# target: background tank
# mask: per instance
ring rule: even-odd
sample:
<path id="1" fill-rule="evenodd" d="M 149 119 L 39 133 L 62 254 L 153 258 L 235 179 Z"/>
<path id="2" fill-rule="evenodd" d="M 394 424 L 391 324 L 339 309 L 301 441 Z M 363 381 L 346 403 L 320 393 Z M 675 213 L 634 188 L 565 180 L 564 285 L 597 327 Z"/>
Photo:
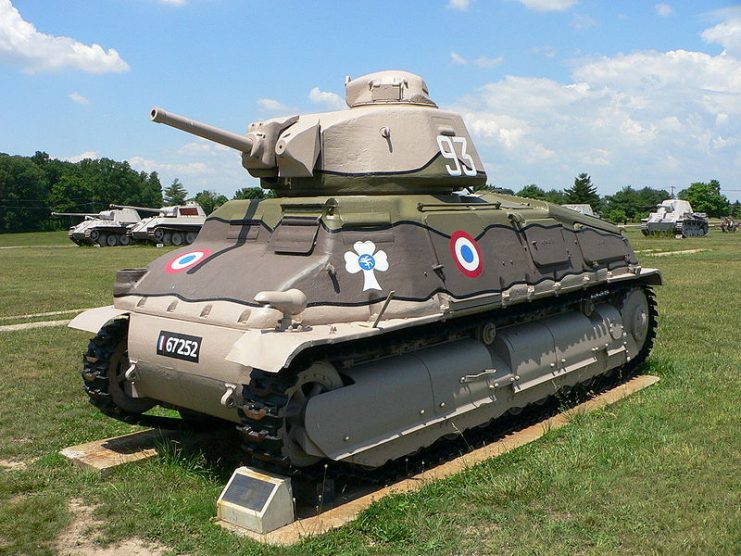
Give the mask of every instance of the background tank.
<path id="1" fill-rule="evenodd" d="M 585 215 L 590 216 L 596 218 L 602 218 L 598 214 L 597 215 L 589 204 L 563 204 L 562 207 L 570 209 Z"/>
<path id="2" fill-rule="evenodd" d="M 128 228 L 141 220 L 137 211 L 130 208 L 106 210 L 97 213 L 71 213 L 51 212 L 52 216 L 77 216 L 84 217 L 83 221 L 69 229 L 68 234 L 69 239 L 77 244 L 97 244 L 101 246 L 114 246 L 118 245 L 125 246 L 130 244 L 130 239 L 127 233 Z"/>
<path id="3" fill-rule="evenodd" d="M 487 182 L 482 163 L 460 115 L 436 108 L 421 77 L 405 72 L 395 71 L 371 74 L 345 83 L 348 110 L 272 119 L 251 124 L 246 135 L 232 133 L 154 108 L 151 118 L 242 151 L 243 166 L 267 188 L 275 190 L 278 198 L 230 201 L 209 216 L 195 243 L 160 257 L 145 268 L 120 270 L 114 286 L 114 305 L 85 312 L 71 322 L 72 327 L 99 333 L 89 344 L 82 374 L 90 401 L 108 415 L 130 419 L 158 403 L 236 423 L 253 463 L 297 469 L 328 459 L 375 468 L 452 435 L 542 400 L 556 391 L 604 374 L 634 372 L 647 357 L 654 337 L 656 311 L 650 286 L 662 282 L 658 271 L 641 267 L 628 241 L 610 224 L 546 202 L 492 193 L 466 194 Z"/>
<path id="4" fill-rule="evenodd" d="M 705 213 L 694 213 L 689 202 L 677 199 L 668 199 L 657 205 L 656 211 L 651 213 L 648 218 L 641 220 L 641 232 L 646 236 L 653 234 L 667 234 L 680 235 L 684 237 L 699 237 L 708 234 L 709 223 Z"/>
<path id="5" fill-rule="evenodd" d="M 152 243 L 178 246 L 193 243 L 205 220 L 206 215 L 199 203 L 194 202 L 181 206 L 170 206 L 157 209 L 142 207 L 111 205 L 111 208 L 128 208 L 143 212 L 157 212 L 156 216 L 146 218 L 130 227 L 128 233 L 132 240 L 143 242 L 148 241 Z"/>

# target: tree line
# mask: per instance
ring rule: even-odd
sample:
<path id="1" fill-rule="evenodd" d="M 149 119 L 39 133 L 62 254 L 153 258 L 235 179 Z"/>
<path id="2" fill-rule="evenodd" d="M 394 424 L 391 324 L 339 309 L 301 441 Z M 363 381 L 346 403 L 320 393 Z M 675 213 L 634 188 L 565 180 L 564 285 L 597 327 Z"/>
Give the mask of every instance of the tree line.
<path id="1" fill-rule="evenodd" d="M 32 157 L 16 156 L 0 153 L 0 232 L 37 231 L 63 228 L 69 224 L 69 219 L 62 220 L 49 217 L 52 212 L 96 213 L 108 209 L 111 203 L 155 208 L 179 204 L 192 200 L 199 202 L 208 214 L 227 201 L 227 197 L 208 190 L 204 190 L 189 198 L 185 188 L 177 178 L 163 191 L 157 172 L 138 172 L 130 167 L 129 162 L 119 162 L 107 158 L 83 160 L 75 163 L 51 158 L 46 152 L 36 152 Z M 259 198 L 266 194 L 260 187 L 239 189 L 233 198 Z"/>
<path id="2" fill-rule="evenodd" d="M 526 185 L 518 191 L 500 189 L 493 186 L 486 187 L 520 196 L 560 204 L 589 204 L 595 212 L 605 219 L 615 223 L 638 222 L 654 210 L 657 204 L 671 197 L 670 193 L 664 189 L 645 187 L 639 189 L 627 185 L 613 195 L 600 196 L 589 175 L 584 172 L 575 177 L 573 186 L 562 190 L 554 189 L 546 190 L 535 184 Z M 741 204 L 738 200 L 732 204 L 720 191 L 720 183 L 714 179 L 707 182 L 694 182 L 678 193 L 678 198 L 689 201 L 694 211 L 707 213 L 711 217 L 733 216 L 741 219 Z"/>
<path id="3" fill-rule="evenodd" d="M 63 227 L 70 222 L 50 218 L 50 212 L 96 213 L 109 208 L 111 203 L 150 207 L 180 205 L 190 200 L 198 202 L 208 215 L 229 199 L 211 190 L 202 190 L 190 198 L 183 184 L 177 178 L 163 190 L 157 172 L 136 172 L 126 161 L 120 162 L 106 158 L 86 159 L 76 163 L 54 159 L 44 152 L 36 152 L 32 157 L 14 156 L 0 153 L 0 232 L 49 230 Z M 648 215 L 658 203 L 671 197 L 669 192 L 663 189 L 625 187 L 613 195 L 600 196 L 589 175 L 581 172 L 574 180 L 573 186 L 562 190 L 542 188 L 535 184 L 528 184 L 515 193 L 520 196 L 547 201 L 558 204 L 588 204 L 604 218 L 616 223 L 636 222 Z M 678 198 L 688 200 L 695 211 L 707 213 L 711 217 L 734 216 L 741 219 L 741 202 L 731 203 L 720 193 L 720 182 L 711 179 L 708 183 L 696 182 L 679 192 Z M 231 199 L 251 199 L 273 196 L 272 191 L 266 191 L 259 187 L 237 189 Z M 512 193 L 492 186 L 486 188 Z"/>

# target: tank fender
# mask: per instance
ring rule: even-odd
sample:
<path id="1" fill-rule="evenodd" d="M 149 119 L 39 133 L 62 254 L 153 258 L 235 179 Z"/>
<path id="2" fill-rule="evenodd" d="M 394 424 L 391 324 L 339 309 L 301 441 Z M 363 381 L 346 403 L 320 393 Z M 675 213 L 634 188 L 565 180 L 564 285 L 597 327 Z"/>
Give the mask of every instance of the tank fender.
<path id="1" fill-rule="evenodd" d="M 419 317 L 402 319 L 382 320 L 376 328 L 369 322 L 338 323 L 333 325 L 318 325 L 305 328 L 301 330 L 289 331 L 259 329 L 246 331 L 233 345 L 226 357 L 228 361 L 269 372 L 276 373 L 288 365 L 299 353 L 314 346 L 339 343 L 369 337 L 412 326 L 417 326 L 441 320 L 443 315 L 436 314 Z"/>
<path id="2" fill-rule="evenodd" d="M 69 328 L 85 331 L 93 333 L 97 333 L 107 322 L 119 316 L 124 315 L 129 313 L 129 311 L 118 309 L 111 305 L 92 309 L 82 312 L 72 319 L 68 325 Z"/>

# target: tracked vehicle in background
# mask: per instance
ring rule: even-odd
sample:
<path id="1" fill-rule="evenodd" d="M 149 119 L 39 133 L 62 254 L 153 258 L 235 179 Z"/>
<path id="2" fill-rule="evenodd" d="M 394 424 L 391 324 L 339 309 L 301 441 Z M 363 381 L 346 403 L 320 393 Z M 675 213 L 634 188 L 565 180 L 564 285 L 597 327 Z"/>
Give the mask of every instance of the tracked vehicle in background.
<path id="1" fill-rule="evenodd" d="M 694 212 L 689 202 L 677 199 L 669 199 L 663 201 L 656 207 L 656 211 L 650 214 L 648 218 L 641 220 L 641 231 L 644 236 L 667 234 L 685 237 L 701 237 L 707 235 L 709 228 L 709 222 L 706 214 Z"/>
<path id="2" fill-rule="evenodd" d="M 55 217 L 69 216 L 76 217 L 83 217 L 83 221 L 69 228 L 68 236 L 75 244 L 80 245 L 84 244 L 106 246 L 126 246 L 132 243 L 127 233 L 131 226 L 141 221 L 141 217 L 137 211 L 131 208 L 122 208 L 120 209 L 104 210 L 97 213 L 78 213 L 52 212 L 51 215 Z"/>
<path id="3" fill-rule="evenodd" d="M 156 244 L 180 246 L 193 243 L 205 221 L 206 215 L 199 203 L 192 202 L 182 206 L 170 206 L 157 209 L 142 207 L 118 205 L 110 205 L 115 209 L 131 209 L 143 212 L 157 213 L 158 215 L 146 218 L 130 227 L 128 233 L 133 242 L 148 242 Z"/>
<path id="4" fill-rule="evenodd" d="M 436 108 L 421 77 L 393 70 L 346 81 L 347 110 L 272 119 L 251 124 L 246 135 L 227 132 L 154 108 L 151 119 L 240 150 L 244 167 L 278 197 L 251 201 L 231 201 L 210 215 L 194 244 L 164 255 L 145 268 L 118 271 L 113 306 L 91 310 L 75 318 L 69 326 L 96 333 L 84 358 L 83 379 L 90 401 L 108 415 L 129 420 L 157 404 L 233 422 L 241 431 L 244 447 L 254 463 L 295 471 L 328 459 L 372 469 L 534 403 L 538 403 L 559 390 L 611 373 L 632 372 L 647 358 L 655 335 L 656 311 L 651 286 L 662 283 L 658 270 L 642 268 L 626 238 L 611 224 L 545 202 L 492 193 L 470 193 L 487 182 L 484 167 L 460 115 Z"/>

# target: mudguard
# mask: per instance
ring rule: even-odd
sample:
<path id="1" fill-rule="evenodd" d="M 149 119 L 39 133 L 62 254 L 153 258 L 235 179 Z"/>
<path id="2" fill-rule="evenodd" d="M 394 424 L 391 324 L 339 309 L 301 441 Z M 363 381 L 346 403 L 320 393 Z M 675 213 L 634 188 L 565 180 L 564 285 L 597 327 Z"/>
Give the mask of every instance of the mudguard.
<path id="1" fill-rule="evenodd" d="M 128 313 L 128 311 L 117 309 L 112 305 L 92 309 L 82 312 L 70 321 L 67 327 L 79 330 L 96 333 L 109 321 L 117 317 Z"/>

